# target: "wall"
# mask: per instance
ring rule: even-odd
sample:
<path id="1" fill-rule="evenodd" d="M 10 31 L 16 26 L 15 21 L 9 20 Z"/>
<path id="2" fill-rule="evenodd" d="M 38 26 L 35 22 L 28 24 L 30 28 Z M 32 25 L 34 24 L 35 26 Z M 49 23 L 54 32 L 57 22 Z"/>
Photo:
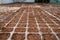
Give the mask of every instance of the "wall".
<path id="1" fill-rule="evenodd" d="M 0 0 L 0 4 L 5 4 L 17 2 L 35 2 L 35 0 Z"/>
<path id="2" fill-rule="evenodd" d="M 2 0 L 0 0 L 0 5 L 2 2 Z"/>
<path id="3" fill-rule="evenodd" d="M 22 2 L 24 0 L 18 0 L 18 2 Z"/>
<path id="4" fill-rule="evenodd" d="M 35 2 L 35 0 L 25 0 L 25 2 Z"/>
<path id="5" fill-rule="evenodd" d="M 13 3 L 13 0 L 2 0 L 2 2 L 3 4 L 8 3 Z"/>
<path id="6" fill-rule="evenodd" d="M 35 0 L 19 0 L 19 2 L 35 2 Z"/>

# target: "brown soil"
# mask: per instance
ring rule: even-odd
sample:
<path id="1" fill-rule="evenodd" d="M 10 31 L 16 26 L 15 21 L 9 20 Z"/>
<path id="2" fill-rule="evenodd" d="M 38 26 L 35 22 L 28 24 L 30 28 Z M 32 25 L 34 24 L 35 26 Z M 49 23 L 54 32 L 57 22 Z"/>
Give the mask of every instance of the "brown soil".
<path id="1" fill-rule="evenodd" d="M 13 40 L 24 40 L 25 39 L 24 34 L 13 34 L 12 39 Z"/>
<path id="2" fill-rule="evenodd" d="M 34 35 L 36 34 L 29 34 L 28 36 L 28 40 L 41 40 L 40 36 L 38 34 Z"/>
<path id="3" fill-rule="evenodd" d="M 55 36 L 52 34 L 43 34 L 43 36 L 44 40 L 57 40 Z"/>
<path id="4" fill-rule="evenodd" d="M 7 4 L 7 5 L 0 5 L 0 6 L 5 6 L 8 7 L 9 6 L 9 7 L 22 7 L 16 12 L 11 14 L 13 14 L 8 17 L 3 22 L 0 22 L 0 40 L 7 40 L 10 37 L 13 30 L 13 35 L 12 35 L 11 40 L 23 40 L 26 39 L 26 37 L 25 36 L 27 36 L 27 38 L 28 40 L 41 40 L 41 35 L 42 35 L 42 36 L 44 40 L 57 40 L 56 36 L 59 38 L 60 38 L 60 25 L 56 25 L 54 22 L 56 22 L 57 24 L 60 24 L 60 21 L 57 18 L 60 18 L 60 14 L 59 13 L 60 13 L 60 7 L 54 6 L 53 5 L 45 4 L 42 5 L 42 4 L 39 4 L 39 5 L 38 4 L 20 4 L 20 3 L 16 3 L 16 4 L 9 4 L 9 5 Z M 55 17 L 52 16 L 45 12 L 45 11 L 42 11 L 45 10 L 51 13 L 52 15 L 54 15 Z M 52 31 L 55 32 L 56 35 L 52 34 Z M 12 21 L 11 22 L 9 22 L 12 19 Z M 45 19 L 45 21 L 41 19 Z M 2 14 L 6 16 L 5 14 Z M 46 25 L 49 24 L 48 26 Z M 12 19 L 14 17 L 14 19 Z M 55 17 L 57 17 L 56 19 Z M 49 29 L 48 27 L 50 27 Z M 56 8 L 58 8 L 56 9 Z M 42 9 L 44 9 L 42 10 Z M 24 12 L 24 11 L 26 11 Z M 9 14 L 7 13 L 9 15 Z M 29 14 L 29 16 L 28 15 Z M 27 20 L 27 19 L 29 19 Z M 53 19 L 51 20 L 51 19 Z M 52 20 L 54 20 L 52 21 Z M 36 22 L 36 21 L 38 21 Z M 53 22 L 53 21 L 55 21 Z M 27 22 L 29 22 L 27 23 Z M 6 24 L 8 24 L 6 25 Z M 39 29 L 38 28 L 39 27 Z M 39 6 L 40 6 L 40 7 Z M 59 13 L 58 13 L 59 12 Z M 17 14 L 17 15 L 16 15 Z M 23 15 L 22 15 L 23 14 Z M 15 16 L 16 15 L 16 16 Z M 2 17 L 3 18 L 3 17 Z M 21 19 L 20 18 L 21 18 Z M 20 20 L 19 20 L 20 19 Z M 36 20 L 35 20 L 36 19 Z M 42 34 L 41 34 L 42 33 Z M 41 35 L 40 35 L 41 34 Z"/>
<path id="5" fill-rule="evenodd" d="M 5 40 L 11 35 L 9 33 L 0 33 L 0 40 Z"/>

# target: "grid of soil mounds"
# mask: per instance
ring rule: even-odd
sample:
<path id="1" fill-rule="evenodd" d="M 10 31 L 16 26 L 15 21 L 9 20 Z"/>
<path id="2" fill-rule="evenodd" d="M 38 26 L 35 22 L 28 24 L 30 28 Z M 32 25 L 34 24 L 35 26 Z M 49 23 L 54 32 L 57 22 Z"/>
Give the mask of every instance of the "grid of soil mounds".
<path id="1" fill-rule="evenodd" d="M 2 22 L 0 22 L 0 40 L 60 40 L 60 13 L 59 15 L 60 11 L 60 7 L 55 6 L 47 4 L 41 5 L 40 3 L 39 5 L 35 3 L 36 4 L 11 4 L 7 5 L 9 4 L 5 5 L 0 5 L 1 6 L 13 7 L 20 7 L 19 10 L 18 10 L 11 15 L 9 14 L 10 13 L 3 13 L 3 17 L 4 15 L 7 16 L 4 14 L 6 14 L 10 15 L 11 16 L 9 16 Z M 0 17 L 4 18 L 1 16 L 0 16 Z M 17 8 L 17 9 L 18 9 L 19 8 Z"/>

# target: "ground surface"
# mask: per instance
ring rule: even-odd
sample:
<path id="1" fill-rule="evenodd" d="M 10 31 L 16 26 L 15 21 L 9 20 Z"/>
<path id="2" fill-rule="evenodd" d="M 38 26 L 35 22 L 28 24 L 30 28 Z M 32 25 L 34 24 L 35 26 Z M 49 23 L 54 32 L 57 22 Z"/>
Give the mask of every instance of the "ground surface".
<path id="1" fill-rule="evenodd" d="M 21 8 L 17 11 L 13 13 L 11 13 L 13 14 L 9 16 L 2 22 L 0 22 L 0 40 L 60 40 L 60 7 L 59 6 L 55 6 L 46 4 L 41 5 L 43 4 L 12 4 L 8 5 L 0 5 L 1 6 L 6 6 L 7 8 L 7 6 L 11 7 L 15 6 L 13 7 L 19 7 Z M 6 15 L 5 16 L 6 18 Z"/>

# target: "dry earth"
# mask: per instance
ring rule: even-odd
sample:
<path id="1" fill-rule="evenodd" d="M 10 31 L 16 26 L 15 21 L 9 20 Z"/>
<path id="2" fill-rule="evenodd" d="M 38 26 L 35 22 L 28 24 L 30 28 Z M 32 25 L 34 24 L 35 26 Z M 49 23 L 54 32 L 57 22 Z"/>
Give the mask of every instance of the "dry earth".
<path id="1" fill-rule="evenodd" d="M 0 7 L 1 9 L 1 6 L 6 7 L 10 7 L 8 8 L 14 7 L 19 7 L 19 9 L 14 12 L 12 11 L 14 10 L 9 11 L 8 9 L 9 12 L 5 11 L 7 12 L 3 12 L 1 13 L 0 11 L 0 40 L 60 40 L 60 6 L 55 6 L 48 4 L 10 4 L 8 5 L 0 5 Z M 2 15 L 2 16 L 1 17 L 1 15 Z M 4 18 L 5 18 L 5 19 L 4 20 Z M 2 20 L 4 21 L 1 21 Z M 7 9 L 7 8 L 6 8 L 6 9 Z"/>

